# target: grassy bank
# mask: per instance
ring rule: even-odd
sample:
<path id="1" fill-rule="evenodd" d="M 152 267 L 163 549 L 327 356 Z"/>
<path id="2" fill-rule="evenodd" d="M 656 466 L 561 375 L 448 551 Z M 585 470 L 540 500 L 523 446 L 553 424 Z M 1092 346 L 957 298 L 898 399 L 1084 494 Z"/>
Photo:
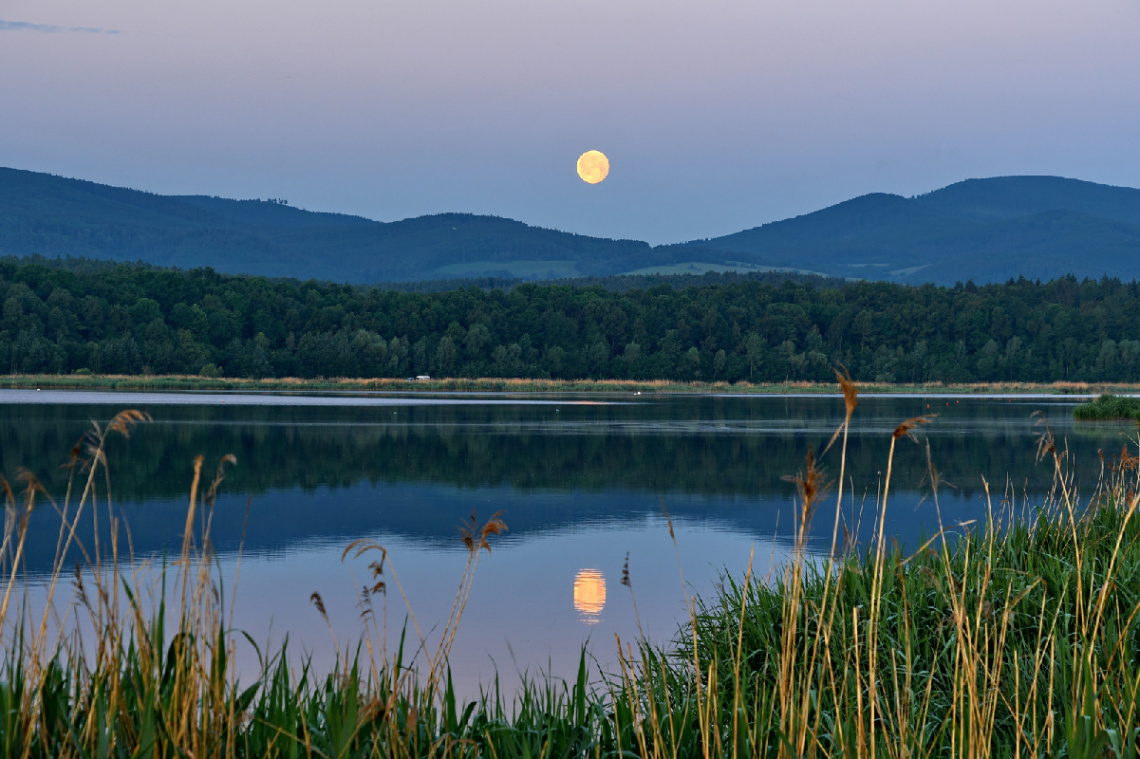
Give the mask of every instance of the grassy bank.
<path id="1" fill-rule="evenodd" d="M 1055 466 L 1055 498 L 1038 509 L 1011 510 L 1009 492 L 987 522 L 936 534 L 927 543 L 904 554 L 881 539 L 861 553 L 849 553 L 828 570 L 793 565 L 773 584 L 736 584 L 698 614 L 689 652 L 704 666 L 722 722 L 743 714 L 748 738 L 790 756 L 1029 756 L 1132 757 L 1140 755 L 1140 583 L 1140 527 L 1137 523 L 1137 457 L 1130 453 L 1109 464 L 1109 481 L 1087 502 L 1078 505 L 1053 440 L 1042 441 L 1047 464 Z M 812 495 L 802 497 L 804 520 L 811 519 Z"/>
<path id="2" fill-rule="evenodd" d="M 589 393 L 613 393 L 618 392 L 772 394 L 800 393 L 831 394 L 836 392 L 835 384 L 792 381 L 774 384 L 687 382 L 656 380 L 578 380 L 487 378 L 440 378 L 425 380 L 378 378 L 269 378 L 265 379 L 211 378 L 189 375 L 113 375 L 74 374 L 70 375 L 0 375 L 0 388 L 24 389 L 215 391 L 250 392 L 262 391 L 375 392 Z M 1052 394 L 1061 395 L 1093 395 L 1103 393 L 1140 393 L 1140 383 L 1107 385 L 1075 382 L 1033 383 L 914 383 L 858 383 L 860 391 L 866 393 Z"/>
<path id="3" fill-rule="evenodd" d="M 823 455 L 832 475 L 810 456 L 793 479 L 799 487 L 796 558 L 774 578 L 736 577 L 722 595 L 693 600 L 692 621 L 674 645 L 662 650 L 642 641 L 625 642 L 621 671 L 602 678 L 589 672 L 585 654 L 576 682 L 528 686 L 513 700 L 493 689 L 475 703 L 458 701 L 447 676 L 447 659 L 482 553 L 505 526 L 495 518 L 463 534 L 470 556 L 437 643 L 411 658 L 422 643 L 414 627 L 388 649 L 370 599 L 400 587 L 391 559 L 381 546 L 357 541 L 345 553 L 372 562 L 370 585 L 361 592 L 366 637 L 340 646 L 339 664 L 331 674 L 290 667 L 286 650 L 264 651 L 259 675 L 239 681 L 232 660 L 241 634 L 232 628 L 226 590 L 213 574 L 209 534 L 213 500 L 232 461 L 196 462 L 181 554 L 164 567 L 130 560 L 124 545 L 80 546 L 88 567 L 74 572 L 59 559 L 53 578 L 57 615 L 34 616 L 20 600 L 22 554 L 28 515 L 50 497 L 31 473 L 21 472 L 17 491 L 4 481 L 7 520 L 0 556 L 4 568 L 0 624 L 5 648 L 0 673 L 0 750 L 6 756 L 565 757 L 858 756 L 1001 756 L 1136 757 L 1140 735 L 1140 606 L 1140 458 L 1130 453 L 1106 463 L 1105 480 L 1082 499 L 1077 496 L 1063 451 L 1043 425 L 1038 454 L 1054 491 L 1044 504 L 1022 504 L 1014 493 L 995 495 L 987 523 L 949 526 L 902 553 L 887 534 L 894 452 L 931 420 L 904 420 L 892 434 L 872 545 L 849 546 L 839 516 L 846 494 L 846 439 L 860 391 L 845 380 L 846 420 Z M 128 434 L 143 415 L 125 411 L 104 427 L 94 427 L 71 455 L 72 482 L 54 504 L 65 516 L 59 544 L 61 557 L 77 538 L 66 526 L 84 519 L 113 519 L 103 446 L 108 435 Z M 810 560 L 805 543 L 812 526 L 833 538 L 830 560 Z M 54 633 L 60 619 L 81 621 L 93 634 Z M 933 463 L 929 473 L 934 509 L 941 484 Z"/>
<path id="4" fill-rule="evenodd" d="M 1124 397 L 1108 394 L 1103 394 L 1094 400 L 1078 406 L 1074 409 L 1074 418 L 1080 420 L 1132 420 L 1140 422 L 1140 398 L 1130 397 Z"/>

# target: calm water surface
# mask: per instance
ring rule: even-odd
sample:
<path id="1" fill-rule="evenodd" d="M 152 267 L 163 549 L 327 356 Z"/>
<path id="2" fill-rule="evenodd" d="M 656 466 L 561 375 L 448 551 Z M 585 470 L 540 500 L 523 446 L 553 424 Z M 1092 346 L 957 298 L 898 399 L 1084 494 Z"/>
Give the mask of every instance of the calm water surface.
<path id="1" fill-rule="evenodd" d="M 479 522 L 500 511 L 509 529 L 481 559 L 451 662 L 460 687 L 471 692 L 497 674 L 511 688 L 520 672 L 571 675 L 585 641 L 602 666 L 612 668 L 615 634 L 632 641 L 640 630 L 660 643 L 674 636 L 687 592 L 710 596 L 725 573 L 742 577 L 752 557 L 754 572 L 762 576 L 788 556 L 794 527 L 793 486 L 782 478 L 802 469 L 807 451 L 819 452 L 843 417 L 840 397 L 442 395 L 146 393 L 0 391 L 0 467 L 11 482 L 19 465 L 33 470 L 53 493 L 63 495 L 66 474 L 57 468 L 92 420 L 103 422 L 125 407 L 145 410 L 155 419 L 108 446 L 113 496 L 129 527 L 137 556 L 176 553 L 180 544 L 193 458 L 202 453 L 209 473 L 224 454 L 235 454 L 213 517 L 213 538 L 227 582 L 239 573 L 234 622 L 261 643 L 283 641 L 312 654 L 318 667 L 332 661 L 331 633 L 308 600 L 314 591 L 322 595 L 341 644 L 361 634 L 357 589 L 367 580 L 366 562 L 341 561 L 343 550 L 352 541 L 364 537 L 386 547 L 409 603 L 392 587 L 386 600 L 389 634 L 396 634 L 411 614 L 428 637 L 446 620 L 467 555 L 458 530 L 474 511 Z M 938 524 L 926 476 L 926 440 L 944 483 L 938 498 L 944 524 L 953 525 L 985 517 L 985 477 L 997 507 L 1008 496 L 1018 509 L 1041 502 L 1050 487 L 1051 468 L 1035 463 L 1038 409 L 1069 449 L 1079 488 L 1091 493 L 1101 466 L 1097 451 L 1117 452 L 1134 430 L 1119 424 L 1073 424 L 1070 410 L 1081 399 L 1052 397 L 895 396 L 862 398 L 848 446 L 849 481 L 842 511 L 852 535 L 869 538 L 892 429 L 906 417 L 937 414 L 917 445 L 906 442 L 897 450 L 887 528 L 905 545 L 915 545 Z M 33 575 L 51 567 L 60 523 L 48 507 L 35 512 L 28 541 L 28 566 Z M 831 497 L 813 526 L 811 549 L 821 553 L 830 546 L 835 501 Z M 822 460 L 833 478 L 838 472 L 837 449 Z M 627 555 L 632 589 L 619 583 Z M 677 548 L 669 536 L 666 514 L 673 520 Z"/>

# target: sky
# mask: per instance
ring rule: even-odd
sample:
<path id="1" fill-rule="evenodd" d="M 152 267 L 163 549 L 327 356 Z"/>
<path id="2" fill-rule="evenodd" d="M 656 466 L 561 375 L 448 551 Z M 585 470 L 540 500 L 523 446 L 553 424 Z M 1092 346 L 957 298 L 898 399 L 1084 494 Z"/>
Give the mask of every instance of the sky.
<path id="1" fill-rule="evenodd" d="M 188 3 L 142 0 L 0 0 L 0 164 L 165 194 L 201 194 L 240 198 L 283 198 L 296 207 L 356 214 L 383 221 L 449 211 L 506 216 L 529 224 L 590 235 L 665 243 L 712 237 L 812 211 L 871 191 L 915 195 L 970 177 L 1043 173 L 1140 188 L 1140 0 L 573 0 L 198 0 Z M 607 153 L 612 165 L 605 182 L 588 186 L 574 173 L 577 156 L 593 148 Z"/>

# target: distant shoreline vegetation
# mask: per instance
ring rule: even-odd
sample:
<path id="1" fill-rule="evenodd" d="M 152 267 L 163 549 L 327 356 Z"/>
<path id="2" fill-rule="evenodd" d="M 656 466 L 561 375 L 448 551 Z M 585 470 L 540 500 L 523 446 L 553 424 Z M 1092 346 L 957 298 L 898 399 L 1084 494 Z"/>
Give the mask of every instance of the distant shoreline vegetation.
<path id="1" fill-rule="evenodd" d="M 1122 397 L 1106 393 L 1101 395 L 1097 399 L 1078 406 L 1074 409 L 1074 418 L 1080 420 L 1133 420 L 1140 424 L 1140 398 L 1130 397 Z"/>
<path id="2" fill-rule="evenodd" d="M 144 266 L 10 258 L 0 260 L 0 375 L 51 375 L 77 382 L 82 375 L 128 375 L 153 384 L 170 375 L 255 380 L 286 378 L 343 386 L 327 378 L 375 378 L 376 382 L 426 375 L 456 384 L 492 377 L 532 381 L 641 383 L 660 381 L 671 387 L 791 386 L 796 383 L 832 383 L 836 364 L 846 365 L 857 382 L 885 386 L 1082 383 L 1113 387 L 1140 380 L 1140 283 L 1065 277 L 1044 283 L 1022 279 L 994 285 L 919 286 L 795 278 L 779 282 L 752 278 L 690 279 L 623 290 L 630 284 L 518 284 L 508 289 L 464 287 L 432 293 L 221 274 L 208 268 L 183 271 Z"/>
<path id="3" fill-rule="evenodd" d="M 780 383 L 679 382 L 664 380 L 569 380 L 483 377 L 475 378 L 432 378 L 427 380 L 380 378 L 235 378 L 186 375 L 101 375 L 86 372 L 72 375 L 16 374 L 0 376 L 0 389 L 159 391 L 250 391 L 438 393 L 645 393 L 701 393 L 745 395 L 836 394 L 834 384 L 799 381 Z M 1119 393 L 1140 393 L 1140 383 L 1097 384 L 1076 382 L 1030 383 L 929 383 L 917 384 L 858 382 L 861 394 L 986 395 L 1048 395 L 1085 397 L 1108 391 Z"/>

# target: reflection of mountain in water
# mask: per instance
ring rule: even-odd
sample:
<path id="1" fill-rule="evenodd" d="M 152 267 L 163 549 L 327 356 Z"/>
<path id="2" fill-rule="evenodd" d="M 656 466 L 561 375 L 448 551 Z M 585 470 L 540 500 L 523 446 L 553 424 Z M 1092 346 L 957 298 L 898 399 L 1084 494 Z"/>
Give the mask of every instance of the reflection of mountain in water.
<path id="1" fill-rule="evenodd" d="M 212 540 L 215 550 L 223 554 L 241 551 L 248 555 L 284 555 L 294 548 L 329 545 L 338 552 L 358 537 L 396 535 L 439 550 L 464 550 L 458 529 L 474 509 L 480 521 L 501 510 L 509 530 L 495 542 L 499 546 L 553 533 L 570 532 L 603 524 L 616 531 L 650 522 L 659 524 L 662 535 L 668 534 L 664 514 L 695 529 L 722 531 L 791 543 L 795 521 L 790 497 L 732 497 L 685 494 L 662 496 L 618 489 L 586 493 L 517 490 L 509 487 L 465 489 L 442 485 L 384 484 L 335 489 L 273 491 L 252 498 L 242 495 L 219 496 L 212 520 Z M 166 499 L 118 506 L 138 556 L 178 553 L 187 501 Z M 891 532 L 907 545 L 932 527 L 934 510 L 917 491 L 892 491 Z M 41 508 L 33 519 L 26 550 L 29 569 L 38 572 L 50 569 L 60 522 L 50 508 Z M 835 501 L 829 497 L 818 513 L 813 540 L 820 551 L 829 546 Z M 959 501 L 942 509 L 948 523 L 983 517 L 981 500 Z M 868 500 L 859 539 L 869 541 L 873 506 Z M 78 534 L 90 546 L 92 532 L 89 511 Z M 105 510 L 100 517 L 103 545 L 109 545 Z M 845 519 L 853 528 L 860 516 L 845 508 Z"/>
<path id="2" fill-rule="evenodd" d="M 667 507 L 673 515 L 763 537 L 792 534 L 792 486 L 780 478 L 801 469 L 807 448 L 820 449 L 838 421 L 842 401 L 817 398 L 731 398 L 681 398 L 614 406 L 232 407 L 161 406 L 150 410 L 157 421 L 137 428 L 129 440 L 113 439 L 109 454 L 115 500 L 124 507 L 137 551 L 175 550 L 184 514 L 192 458 L 204 453 L 208 474 L 222 455 L 234 452 L 240 464 L 229 469 L 213 526 L 218 549 L 235 549 L 242 533 L 247 498 L 251 498 L 246 551 L 276 551 L 306 541 L 347 541 L 365 534 L 392 533 L 451 546 L 459 523 L 475 507 L 483 518 L 503 508 L 512 539 L 589 522 L 643 520 Z M 1036 406 L 989 402 L 949 406 L 927 431 L 941 478 L 953 486 L 942 491 L 943 513 L 948 522 L 980 517 L 981 474 L 1000 492 L 1007 475 L 1019 493 L 1040 494 L 1049 487 L 1050 471 L 1034 463 L 1034 431 L 1028 415 Z M 18 465 L 27 465 L 57 493 L 64 491 L 64 473 L 54 470 L 92 418 L 107 419 L 116 407 L 0 406 L 0 458 L 10 481 Z M 866 402 L 860 407 L 847 458 L 858 506 L 866 492 L 863 523 L 870 523 L 891 432 L 897 421 L 925 410 L 921 398 Z M 932 508 L 918 506 L 926 465 L 924 448 L 907 443 L 898 449 L 892 499 L 892 529 L 904 540 L 932 527 Z M 1117 450 L 1121 441 L 1118 429 L 1105 427 L 1071 438 L 1080 477 L 1089 484 L 1100 468 L 1095 449 Z M 50 562 L 57 533 L 46 513 L 36 516 L 31 563 Z M 834 476 L 839 466 L 833 450 L 823 462 Z M 830 534 L 831 498 L 820 512 Z"/>

